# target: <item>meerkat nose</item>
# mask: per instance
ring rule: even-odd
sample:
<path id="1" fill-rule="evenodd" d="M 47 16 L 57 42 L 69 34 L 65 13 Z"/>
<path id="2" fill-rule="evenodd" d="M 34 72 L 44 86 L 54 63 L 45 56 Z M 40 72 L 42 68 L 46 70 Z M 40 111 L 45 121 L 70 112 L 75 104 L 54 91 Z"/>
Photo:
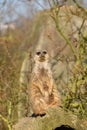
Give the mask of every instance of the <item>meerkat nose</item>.
<path id="1" fill-rule="evenodd" d="M 41 57 L 45 57 L 43 53 L 41 53 Z"/>

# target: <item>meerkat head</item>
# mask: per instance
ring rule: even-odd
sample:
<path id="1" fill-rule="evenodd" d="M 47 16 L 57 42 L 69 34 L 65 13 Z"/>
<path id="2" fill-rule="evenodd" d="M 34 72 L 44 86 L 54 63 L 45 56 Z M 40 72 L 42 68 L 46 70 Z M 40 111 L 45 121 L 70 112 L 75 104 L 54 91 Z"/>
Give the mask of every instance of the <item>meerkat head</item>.
<path id="1" fill-rule="evenodd" d="M 41 50 L 43 51 L 36 51 L 35 56 L 34 58 L 35 62 L 47 62 L 49 60 L 49 56 L 47 51 L 45 50 Z"/>

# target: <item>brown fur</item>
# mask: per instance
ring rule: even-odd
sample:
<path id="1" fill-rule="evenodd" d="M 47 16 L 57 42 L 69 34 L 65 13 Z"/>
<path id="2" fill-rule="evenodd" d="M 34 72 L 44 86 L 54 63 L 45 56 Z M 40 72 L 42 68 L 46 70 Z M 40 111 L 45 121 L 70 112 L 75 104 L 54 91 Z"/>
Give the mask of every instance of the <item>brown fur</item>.
<path id="1" fill-rule="evenodd" d="M 59 106 L 60 104 L 60 97 L 58 92 L 54 84 L 54 81 L 53 80 L 51 71 L 50 66 L 48 62 L 49 58 L 48 54 L 43 54 L 43 53 L 42 51 L 40 55 L 37 55 L 36 53 L 35 58 L 35 65 L 32 73 L 31 84 L 30 91 L 30 95 L 31 107 L 34 113 L 37 114 L 42 114 L 46 113 L 46 111 L 50 106 L 51 108 L 54 107 Z M 40 59 L 43 57 L 43 60 Z"/>

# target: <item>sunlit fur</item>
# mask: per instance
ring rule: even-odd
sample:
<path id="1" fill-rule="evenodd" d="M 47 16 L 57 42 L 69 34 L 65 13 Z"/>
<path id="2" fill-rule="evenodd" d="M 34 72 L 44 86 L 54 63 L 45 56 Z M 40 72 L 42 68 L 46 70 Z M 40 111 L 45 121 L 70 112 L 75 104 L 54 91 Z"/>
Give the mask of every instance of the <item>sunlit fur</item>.
<path id="1" fill-rule="evenodd" d="M 35 60 L 35 64 L 32 74 L 31 82 L 30 91 L 30 97 L 31 107 L 34 113 L 37 114 L 42 114 L 46 113 L 46 111 L 49 107 L 53 108 L 51 107 L 56 107 L 60 105 L 60 97 L 58 92 L 56 88 L 52 77 L 52 73 L 50 67 L 49 60 L 49 56 L 47 52 L 46 53 L 45 55 L 43 52 L 44 51 L 39 51 L 40 53 L 38 56 L 36 52 L 34 59 Z"/>

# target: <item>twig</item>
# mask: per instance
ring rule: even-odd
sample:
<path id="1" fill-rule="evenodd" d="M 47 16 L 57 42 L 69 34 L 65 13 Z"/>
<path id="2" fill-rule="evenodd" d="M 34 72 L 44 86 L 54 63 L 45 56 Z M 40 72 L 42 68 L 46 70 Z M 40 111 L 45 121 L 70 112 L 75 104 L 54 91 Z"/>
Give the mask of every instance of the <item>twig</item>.
<path id="1" fill-rule="evenodd" d="M 5 39 L 5 43 L 3 42 L 4 43 L 4 47 L 10 60 L 13 66 L 16 67 L 16 66 L 13 61 L 12 58 L 12 57 L 8 49 L 7 43 L 8 43 Z"/>
<path id="2" fill-rule="evenodd" d="M 0 118 L 7 124 L 9 130 L 13 130 L 12 129 L 10 125 L 8 120 L 0 114 Z"/>
<path id="3" fill-rule="evenodd" d="M 52 17 L 55 22 L 57 30 L 64 39 L 66 42 L 70 47 L 77 61 L 78 59 L 79 61 L 79 58 L 76 52 L 75 48 L 68 38 L 66 36 L 62 31 L 59 25 L 58 17 L 59 13 L 58 7 L 57 9 L 55 6 L 55 15 L 52 16 Z"/>
<path id="4" fill-rule="evenodd" d="M 79 9 L 81 9 L 86 15 L 87 17 L 87 11 L 75 0 L 73 0 L 73 1 Z"/>

